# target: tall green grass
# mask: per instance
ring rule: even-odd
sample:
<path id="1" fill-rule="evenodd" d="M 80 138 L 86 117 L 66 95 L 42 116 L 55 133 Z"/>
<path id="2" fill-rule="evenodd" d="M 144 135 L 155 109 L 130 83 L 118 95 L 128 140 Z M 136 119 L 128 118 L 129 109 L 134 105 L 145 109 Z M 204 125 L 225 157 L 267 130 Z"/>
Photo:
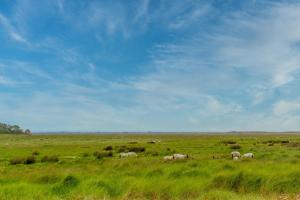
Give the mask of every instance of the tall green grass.
<path id="1" fill-rule="evenodd" d="M 300 188 L 300 151 L 297 145 L 300 141 L 300 136 L 286 135 L 250 135 L 246 136 L 228 135 L 123 135 L 34 135 L 30 137 L 18 135 L 0 135 L 0 199 L 121 199 L 203 199 L 207 200 L 226 199 L 276 199 L 283 195 L 291 199 L 298 195 Z M 234 144 L 240 145 L 240 153 L 254 152 L 255 159 L 246 159 L 235 161 L 231 160 L 230 153 Z M 174 153 L 186 153 L 190 155 L 191 159 L 165 162 L 161 157 Z M 138 158 L 129 158 L 121 159 L 117 156 L 120 149 L 139 149 Z M 34 154 L 34 163 L 27 164 L 23 161 L 19 164 L 13 165 L 10 161 L 15 158 L 31 158 Z M 154 140 L 158 140 L 161 142 L 149 143 Z"/>

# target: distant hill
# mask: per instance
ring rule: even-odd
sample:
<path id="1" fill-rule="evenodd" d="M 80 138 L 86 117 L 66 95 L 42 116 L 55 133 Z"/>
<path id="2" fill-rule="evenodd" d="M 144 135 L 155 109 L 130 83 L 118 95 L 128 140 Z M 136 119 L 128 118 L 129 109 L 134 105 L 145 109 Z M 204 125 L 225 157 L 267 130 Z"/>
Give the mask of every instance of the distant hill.
<path id="1" fill-rule="evenodd" d="M 27 128 L 24 132 L 18 125 L 9 125 L 4 123 L 0 123 L 0 134 L 26 134 L 31 135 L 31 131 L 28 129 Z"/>

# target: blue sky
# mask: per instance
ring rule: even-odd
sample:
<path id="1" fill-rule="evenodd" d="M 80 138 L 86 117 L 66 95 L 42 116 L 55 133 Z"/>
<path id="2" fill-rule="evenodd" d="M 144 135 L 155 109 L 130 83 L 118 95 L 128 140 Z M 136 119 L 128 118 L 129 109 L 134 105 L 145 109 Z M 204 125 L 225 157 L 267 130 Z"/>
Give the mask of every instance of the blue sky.
<path id="1" fill-rule="evenodd" d="M 210 131 L 255 130 L 273 131 L 300 130 L 300 1 L 214 0 L 210 1 L 180 0 L 137 0 L 119 1 L 101 0 L 97 1 L 55 0 L 2 0 L 0 6 L 0 121 L 15 124 L 37 131 Z"/>

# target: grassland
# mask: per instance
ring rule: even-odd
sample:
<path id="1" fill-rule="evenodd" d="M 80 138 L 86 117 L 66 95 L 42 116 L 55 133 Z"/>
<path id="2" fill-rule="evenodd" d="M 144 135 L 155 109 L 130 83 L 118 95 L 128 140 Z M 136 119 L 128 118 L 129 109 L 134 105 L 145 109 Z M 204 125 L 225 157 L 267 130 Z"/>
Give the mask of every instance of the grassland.
<path id="1" fill-rule="evenodd" d="M 213 200 L 222 199 L 299 199 L 300 189 L 300 136 L 293 135 L 177 135 L 126 135 L 35 135 L 31 136 L 17 135 L 0 135 L 0 199 L 88 199 L 203 199 Z M 128 158 L 120 159 L 117 152 L 130 147 L 144 147 L 146 151 L 138 153 L 138 158 Z M 253 152 L 256 158 L 236 161 L 231 160 L 230 155 L 232 148 L 239 148 L 240 153 Z M 162 156 L 176 153 L 188 153 L 192 157 L 187 160 L 164 162 Z M 19 164 L 11 164 L 12 159 L 22 159 L 33 155 L 35 163 Z M 102 157 L 103 152 L 113 152 L 112 157 Z M 45 157 L 58 159 L 41 162 Z M 110 145 L 112 149 L 107 151 L 102 149 Z M 151 143 L 154 139 L 158 142 Z"/>

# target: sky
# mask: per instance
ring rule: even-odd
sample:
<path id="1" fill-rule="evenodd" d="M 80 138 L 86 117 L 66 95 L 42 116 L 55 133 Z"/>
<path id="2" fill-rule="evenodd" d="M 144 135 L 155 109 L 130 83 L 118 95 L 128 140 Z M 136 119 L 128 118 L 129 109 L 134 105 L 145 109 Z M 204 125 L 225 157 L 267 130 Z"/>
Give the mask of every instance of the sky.
<path id="1" fill-rule="evenodd" d="M 300 1 L 288 0 L 269 1 L 265 0 L 183 0 L 86 0 L 1 0 L 0 7 L 0 121 L 36 131 L 237 131 L 245 130 L 276 131 L 300 131 Z"/>

